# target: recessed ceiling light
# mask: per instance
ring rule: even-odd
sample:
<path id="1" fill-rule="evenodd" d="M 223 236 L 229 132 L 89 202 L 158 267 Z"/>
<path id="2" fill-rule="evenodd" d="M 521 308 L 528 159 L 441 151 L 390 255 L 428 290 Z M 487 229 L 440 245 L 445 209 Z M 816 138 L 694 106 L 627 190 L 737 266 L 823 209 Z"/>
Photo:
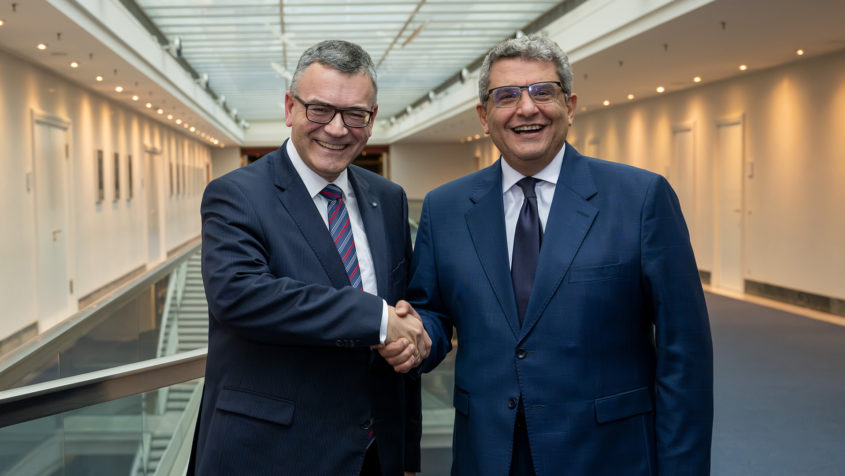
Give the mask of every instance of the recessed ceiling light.
<path id="1" fill-rule="evenodd" d="M 145 105 L 145 107 L 149 109 L 152 108 L 152 104 L 148 102 Z"/>
<path id="2" fill-rule="evenodd" d="M 168 120 L 172 120 L 173 119 L 173 115 L 172 114 L 168 114 L 167 117 Z"/>
<path id="3" fill-rule="evenodd" d="M 133 101 L 137 101 L 139 100 L 139 96 L 137 95 L 133 95 L 132 98 Z"/>
<path id="4" fill-rule="evenodd" d="M 627 97 L 628 100 L 633 100 L 635 98 L 634 94 L 628 94 Z"/>
<path id="5" fill-rule="evenodd" d="M 176 124 L 182 124 L 182 120 L 181 119 L 177 119 L 176 122 Z"/>
<path id="6" fill-rule="evenodd" d="M 0 27 L 2 27 L 5 23 L 6 22 L 2 19 L 0 19 Z"/>
<path id="7" fill-rule="evenodd" d="M 694 82 L 696 83 L 700 83 L 702 80 L 703 79 L 699 76 L 695 76 L 693 79 Z"/>
<path id="8" fill-rule="evenodd" d="M 74 61 L 69 64 L 69 65 L 71 68 L 75 68 L 74 69 L 79 67 L 79 64 L 76 62 Z"/>
<path id="9" fill-rule="evenodd" d="M 604 105 L 602 106 L 608 106 L 610 105 L 610 101 L 608 100 L 604 100 L 602 104 Z"/>
<path id="10" fill-rule="evenodd" d="M 657 92 L 659 93 L 663 93 L 665 90 L 666 89 L 662 86 L 658 86 L 656 89 Z"/>
<path id="11" fill-rule="evenodd" d="M 801 56 L 802 56 L 806 53 L 805 52 L 803 49 L 800 49 L 796 50 L 796 55 Z"/>
<path id="12" fill-rule="evenodd" d="M 124 91 L 124 88 L 121 86 L 117 86 L 114 88 L 116 92 L 120 93 Z"/>
<path id="13" fill-rule="evenodd" d="M 37 45 L 37 49 L 41 50 L 45 50 L 47 49 L 47 45 L 44 43 L 40 43 Z"/>
<path id="14" fill-rule="evenodd" d="M 744 71 L 746 71 L 748 67 L 746 66 L 748 65 L 743 64 L 739 66 L 739 70 Z"/>
<path id="15" fill-rule="evenodd" d="M 184 123 L 183 126 L 183 128 L 188 128 L 189 126 L 189 124 L 188 123 Z"/>
<path id="16" fill-rule="evenodd" d="M 156 112 L 159 114 L 163 114 L 164 110 L 162 108 L 158 108 Z"/>
<path id="17" fill-rule="evenodd" d="M 192 132 L 195 132 L 196 130 L 197 129 L 193 126 L 192 126 L 188 129 Z"/>
<path id="18" fill-rule="evenodd" d="M 479 138 L 480 140 L 481 135 L 479 134 L 475 134 L 474 139 L 478 140 Z"/>
<path id="19" fill-rule="evenodd" d="M 467 136 L 466 138 L 467 142 L 469 142 L 473 140 L 473 137 L 471 136 Z"/>
<path id="20" fill-rule="evenodd" d="M 95 79 L 97 82 L 101 82 L 103 81 L 103 77 L 99 75 L 95 77 Z"/>

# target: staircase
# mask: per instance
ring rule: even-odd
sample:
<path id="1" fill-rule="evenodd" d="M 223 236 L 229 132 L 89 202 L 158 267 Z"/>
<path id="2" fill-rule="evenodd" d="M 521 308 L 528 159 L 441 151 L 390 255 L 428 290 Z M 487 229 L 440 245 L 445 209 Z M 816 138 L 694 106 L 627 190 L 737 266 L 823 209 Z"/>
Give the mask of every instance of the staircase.
<path id="1" fill-rule="evenodd" d="M 201 257 L 198 251 L 189 258 L 185 271 L 180 301 L 177 289 L 181 286 L 174 286 L 173 290 L 175 295 L 171 297 L 170 319 L 174 320 L 173 325 L 165 324 L 163 343 L 166 348 L 174 349 L 169 340 L 176 338 L 175 352 L 180 353 L 207 346 L 208 328 L 208 311 L 201 274 Z M 159 464 L 171 445 L 174 438 L 174 432 L 184 419 L 189 419 L 193 416 L 184 414 L 194 394 L 201 391 L 201 385 L 197 382 L 186 382 L 159 391 L 158 396 L 160 400 L 155 413 L 147 418 L 147 437 L 139 450 L 132 474 L 138 476 L 142 475 L 169 474 L 171 468 L 165 468 L 159 473 Z M 185 442 L 173 442 L 178 445 Z M 149 451 L 142 450 L 146 446 Z"/>

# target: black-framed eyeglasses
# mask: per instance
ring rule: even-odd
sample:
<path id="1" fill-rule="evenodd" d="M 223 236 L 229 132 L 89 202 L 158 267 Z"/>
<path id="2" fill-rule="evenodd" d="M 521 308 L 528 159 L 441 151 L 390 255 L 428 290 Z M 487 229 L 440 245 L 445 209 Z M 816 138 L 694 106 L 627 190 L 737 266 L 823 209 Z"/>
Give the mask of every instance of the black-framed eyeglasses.
<path id="1" fill-rule="evenodd" d="M 338 108 L 330 105 L 318 103 L 307 103 L 294 94 L 293 97 L 305 106 L 306 112 L 306 117 L 309 121 L 320 124 L 326 124 L 330 123 L 338 112 L 340 112 L 342 120 L 345 126 L 352 128 L 362 128 L 368 126 L 369 122 L 372 117 L 372 111 L 358 108 Z"/>
<path id="2" fill-rule="evenodd" d="M 487 91 L 487 99 L 492 101 L 494 107 L 501 108 L 515 107 L 519 103 L 523 90 L 527 90 L 532 100 L 538 104 L 544 104 L 553 102 L 557 97 L 559 91 L 563 91 L 565 98 L 567 95 L 560 81 L 545 81 L 523 86 L 504 86 L 491 89 Z"/>

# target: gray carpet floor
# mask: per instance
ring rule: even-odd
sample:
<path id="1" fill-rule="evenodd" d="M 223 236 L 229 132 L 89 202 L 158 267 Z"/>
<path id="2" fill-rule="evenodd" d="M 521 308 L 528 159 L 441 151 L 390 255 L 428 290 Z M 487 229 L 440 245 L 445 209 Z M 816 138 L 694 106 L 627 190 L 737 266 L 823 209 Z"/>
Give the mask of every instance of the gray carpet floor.
<path id="1" fill-rule="evenodd" d="M 818 321 L 758 305 L 707 293 L 707 299 L 714 345 L 715 415 L 711 474 L 721 476 L 787 476 L 810 475 L 814 476 L 845 475 L 845 327 Z M 423 450 L 423 474 L 431 476 L 447 475 L 450 462 L 450 451 L 443 449 Z"/>

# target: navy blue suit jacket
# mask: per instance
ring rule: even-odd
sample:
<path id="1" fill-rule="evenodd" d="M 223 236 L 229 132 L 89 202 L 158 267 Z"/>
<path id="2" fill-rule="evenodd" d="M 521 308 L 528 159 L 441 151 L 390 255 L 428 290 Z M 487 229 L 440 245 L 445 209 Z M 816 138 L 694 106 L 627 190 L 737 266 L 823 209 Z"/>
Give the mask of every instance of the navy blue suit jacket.
<path id="1" fill-rule="evenodd" d="M 331 236 L 283 147 L 253 163 L 215 180 L 206 187 L 202 202 L 202 272 L 210 314 L 209 343 L 205 385 L 194 453 L 197 474 L 359 474 L 373 422 L 382 466 L 388 476 L 419 469 L 421 420 L 418 377 L 398 374 L 368 346 L 378 344 L 383 298 L 391 305 L 405 296 L 411 255 L 406 196 L 400 186 L 354 165 L 348 168 L 374 261 L 378 297 L 352 288 Z"/>
<path id="2" fill-rule="evenodd" d="M 434 190 L 425 199 L 414 255 L 408 298 L 421 315 L 433 342 L 431 355 L 423 364 L 424 372 L 433 369 L 450 349 L 453 325 L 458 335 L 454 398 L 455 413 L 453 475 L 506 475 L 510 464 L 516 402 L 522 396 L 533 461 L 538 475 L 670 475 L 709 474 L 712 422 L 712 348 L 705 302 L 687 231 L 675 194 L 663 177 L 636 168 L 586 157 L 567 144 L 544 235 L 538 268 L 524 322 L 520 327 L 509 268 L 503 208 L 501 167 L 499 163 Z"/>

